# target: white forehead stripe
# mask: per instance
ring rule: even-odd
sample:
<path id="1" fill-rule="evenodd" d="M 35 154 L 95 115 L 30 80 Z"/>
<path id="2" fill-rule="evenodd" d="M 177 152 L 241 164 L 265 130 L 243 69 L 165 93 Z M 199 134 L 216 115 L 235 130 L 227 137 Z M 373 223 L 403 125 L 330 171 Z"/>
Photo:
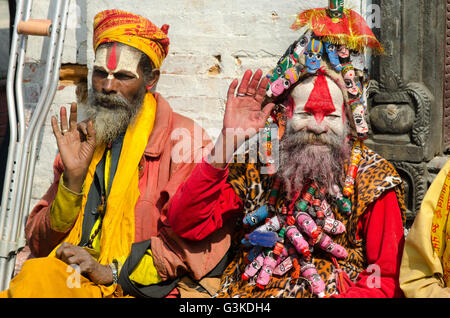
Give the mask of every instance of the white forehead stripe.
<path id="1" fill-rule="evenodd" d="M 127 71 L 135 75 L 139 79 L 138 71 L 138 66 L 141 54 L 128 46 L 123 46 L 117 61 L 117 66 L 115 70 L 110 70 L 107 65 L 108 65 L 107 56 L 108 48 L 104 47 L 100 47 L 96 52 L 94 65 L 100 67 L 104 68 L 110 75 L 116 73 L 120 71 Z"/>

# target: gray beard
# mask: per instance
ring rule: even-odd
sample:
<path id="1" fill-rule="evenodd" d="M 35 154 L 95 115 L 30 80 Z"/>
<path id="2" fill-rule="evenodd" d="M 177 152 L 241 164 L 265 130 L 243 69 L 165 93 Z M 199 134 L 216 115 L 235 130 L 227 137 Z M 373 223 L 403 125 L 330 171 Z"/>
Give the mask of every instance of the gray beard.
<path id="1" fill-rule="evenodd" d="M 334 184 L 340 185 L 344 177 L 344 163 L 350 157 L 351 149 L 349 143 L 345 141 L 346 131 L 341 137 L 329 132 L 318 135 L 310 132 L 302 131 L 294 131 L 288 121 L 285 134 L 280 141 L 280 166 L 278 170 L 278 175 L 283 183 L 289 197 L 292 198 L 293 193 L 302 189 L 304 184 L 309 180 L 314 181 L 320 186 L 330 190 Z"/>
<path id="2" fill-rule="evenodd" d="M 93 121 L 96 132 L 96 141 L 97 145 L 104 144 L 108 144 L 114 141 L 119 136 L 125 133 L 128 127 L 134 120 L 141 109 L 146 90 L 144 86 L 136 98 L 130 103 L 123 97 L 116 94 L 110 95 L 97 92 L 91 89 L 89 93 L 89 103 L 85 107 L 85 113 L 88 119 Z"/>

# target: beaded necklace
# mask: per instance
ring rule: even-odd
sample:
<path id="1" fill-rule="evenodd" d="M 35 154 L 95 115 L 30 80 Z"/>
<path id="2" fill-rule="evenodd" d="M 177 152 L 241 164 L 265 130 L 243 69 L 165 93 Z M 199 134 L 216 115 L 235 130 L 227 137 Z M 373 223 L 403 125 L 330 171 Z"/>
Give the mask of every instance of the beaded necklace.
<path id="1" fill-rule="evenodd" d="M 347 252 L 342 246 L 333 242 L 329 235 L 338 234 L 345 232 L 345 227 L 340 221 L 336 220 L 329 204 L 326 199 L 326 188 L 310 180 L 304 186 L 305 191 L 297 191 L 287 207 L 285 203 L 281 208 L 281 213 L 278 213 L 275 205 L 280 194 L 281 180 L 275 176 L 268 200 L 268 205 L 247 214 L 245 219 L 252 219 L 257 223 L 266 218 L 266 223 L 258 227 L 243 239 L 243 243 L 252 248 L 247 255 L 248 264 L 242 276 L 243 281 L 258 274 L 256 281 L 257 288 L 264 289 L 273 275 L 282 276 L 292 269 L 291 277 L 295 279 L 301 276 L 308 280 L 313 293 L 320 297 L 324 297 L 325 284 L 311 261 L 311 254 L 313 247 L 317 247 L 331 254 L 332 261 L 336 262 L 336 258 L 343 258 L 347 257 Z M 346 214 L 351 214 L 351 202 L 349 198 L 354 192 L 354 185 L 359 163 L 362 157 L 363 142 L 357 139 L 353 144 L 350 163 L 346 172 L 343 193 L 342 195 L 339 186 L 335 185 L 331 194 L 336 198 L 338 208 Z M 271 154 L 271 133 L 265 130 L 266 152 L 267 156 Z M 266 244 L 271 235 L 273 244 Z M 272 211 L 273 216 L 269 219 L 269 210 Z M 266 243 L 258 244 L 258 234 L 260 240 Z M 270 121 L 267 122 L 266 128 L 270 125 Z"/>

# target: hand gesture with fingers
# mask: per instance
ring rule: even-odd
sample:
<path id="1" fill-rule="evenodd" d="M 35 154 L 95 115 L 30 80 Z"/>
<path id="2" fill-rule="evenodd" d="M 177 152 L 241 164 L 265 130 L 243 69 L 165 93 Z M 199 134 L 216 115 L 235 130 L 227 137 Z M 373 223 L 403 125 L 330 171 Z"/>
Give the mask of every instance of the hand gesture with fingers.
<path id="1" fill-rule="evenodd" d="M 266 121 L 275 105 L 271 102 L 262 108 L 262 104 L 264 99 L 268 82 L 268 78 L 262 78 L 262 70 L 257 70 L 252 78 L 252 71 L 247 70 L 244 74 L 236 94 L 236 89 L 239 83 L 237 79 L 233 80 L 228 89 L 227 100 L 223 123 L 223 127 L 222 132 L 219 136 L 213 149 L 212 149 L 208 160 L 210 164 L 219 169 L 223 169 L 234 153 L 246 139 L 251 137 L 258 133 L 259 129 L 264 128 Z"/>
<path id="2" fill-rule="evenodd" d="M 61 158 L 63 162 L 65 170 L 63 176 L 64 185 L 75 192 L 81 192 L 81 188 L 94 152 L 96 144 L 96 136 L 92 121 L 90 121 L 82 127 L 77 125 L 77 104 L 72 102 L 70 109 L 69 122 L 67 121 L 66 108 L 61 106 L 60 111 L 60 128 L 54 115 L 51 119 L 52 128 L 56 139 Z"/>
<path id="3" fill-rule="evenodd" d="M 262 70 L 257 70 L 252 77 L 252 70 L 247 70 L 244 74 L 235 96 L 236 88 L 238 85 L 238 80 L 236 79 L 230 84 L 227 96 L 227 100 L 223 124 L 223 128 L 228 131 L 234 131 L 237 138 L 238 146 L 247 138 L 251 137 L 257 133 L 259 129 L 263 128 L 274 106 L 273 102 L 262 108 L 261 107 L 265 95 L 268 82 L 267 77 L 261 80 L 262 74 Z M 241 135 L 240 131 L 245 133 Z"/>

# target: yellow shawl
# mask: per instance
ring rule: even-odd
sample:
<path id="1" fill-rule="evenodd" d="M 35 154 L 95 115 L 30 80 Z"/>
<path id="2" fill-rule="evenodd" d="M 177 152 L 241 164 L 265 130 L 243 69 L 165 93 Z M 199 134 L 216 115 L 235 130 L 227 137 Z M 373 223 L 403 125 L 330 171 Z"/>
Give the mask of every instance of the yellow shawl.
<path id="1" fill-rule="evenodd" d="M 148 142 L 149 137 L 153 128 L 156 111 L 156 101 L 154 97 L 151 93 L 147 93 L 144 99 L 141 110 L 133 123 L 129 125 L 125 135 L 117 168 L 108 199 L 107 209 L 104 216 L 100 241 L 101 247 L 100 254 L 97 261 L 103 265 L 111 263 L 116 258 L 125 258 L 129 255 L 135 236 L 135 218 L 134 211 L 136 203 L 140 195 L 138 187 L 139 177 L 139 172 L 138 168 L 140 160 Z M 63 241 L 76 245 L 80 243 L 81 238 L 84 210 L 87 199 L 88 191 L 85 191 L 82 201 L 82 205 L 76 221 L 72 229 Z M 105 150 L 105 144 L 96 148 L 88 170 L 84 185 L 85 189 L 89 189 L 92 183 L 96 167 L 103 155 Z M 56 247 L 49 256 L 55 256 Z"/>

